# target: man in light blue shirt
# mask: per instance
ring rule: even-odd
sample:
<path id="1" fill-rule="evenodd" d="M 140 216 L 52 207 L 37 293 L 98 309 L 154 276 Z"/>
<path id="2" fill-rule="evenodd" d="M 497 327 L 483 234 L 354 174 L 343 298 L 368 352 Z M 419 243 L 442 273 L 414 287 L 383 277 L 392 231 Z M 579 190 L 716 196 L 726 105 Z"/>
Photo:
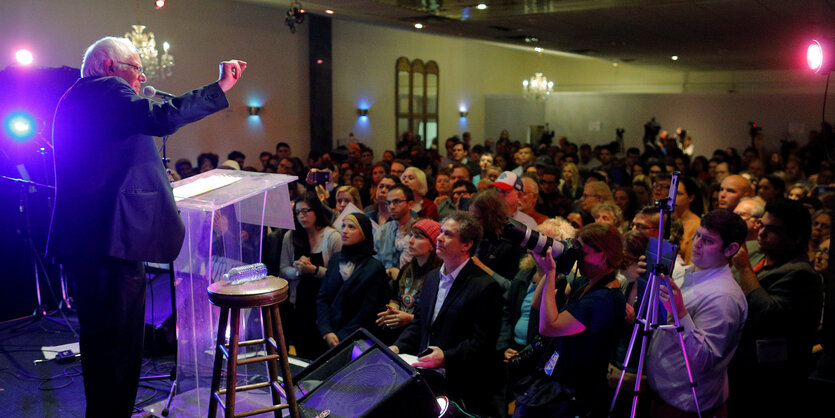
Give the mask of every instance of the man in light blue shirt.
<path id="1" fill-rule="evenodd" d="M 408 234 L 412 219 L 413 191 L 401 183 L 391 187 L 387 195 L 386 201 L 391 215 L 390 220 L 377 229 L 374 240 L 375 257 L 382 263 L 391 277 L 396 277 L 400 267 L 411 260 L 411 256 L 405 250 L 408 246 Z"/>
<path id="2" fill-rule="evenodd" d="M 728 398 L 728 366 L 739 343 L 747 315 L 747 300 L 734 279 L 729 266 L 729 260 L 745 242 L 747 226 L 740 216 L 725 209 L 718 209 L 704 216 L 700 227 L 695 234 L 692 260 L 694 265 L 688 268 L 680 282 L 670 280 L 671 292 L 661 285 L 659 296 L 667 311 L 677 310 L 690 369 L 695 385 L 695 391 L 702 416 L 726 416 L 725 403 Z M 651 388 L 658 393 L 660 401 L 653 401 L 651 416 L 668 416 L 677 411 L 696 413 L 696 405 L 688 379 L 687 368 L 677 333 L 670 329 L 654 331 L 648 348 L 647 373 Z M 675 306 L 671 306 L 669 293 L 672 293 Z M 672 323 L 672 315 L 668 315 L 668 323 Z"/>

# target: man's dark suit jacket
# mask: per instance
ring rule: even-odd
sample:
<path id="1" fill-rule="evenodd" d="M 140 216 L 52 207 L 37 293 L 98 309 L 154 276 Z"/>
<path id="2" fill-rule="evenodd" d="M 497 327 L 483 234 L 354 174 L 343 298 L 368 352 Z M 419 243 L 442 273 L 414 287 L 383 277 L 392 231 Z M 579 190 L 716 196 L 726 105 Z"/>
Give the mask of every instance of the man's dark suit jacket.
<path id="1" fill-rule="evenodd" d="M 64 94 L 56 110 L 53 131 L 57 194 L 48 244 L 49 253 L 60 258 L 77 255 L 110 256 L 133 261 L 170 262 L 178 256 L 184 237 L 184 225 L 177 211 L 169 181 L 153 137 L 173 134 L 182 126 L 228 107 L 227 97 L 216 82 L 161 104 L 138 96 L 128 83 L 118 77 L 85 77 L 80 79 Z"/>
<path id="2" fill-rule="evenodd" d="M 432 322 L 440 279 L 440 268 L 430 271 L 426 276 L 414 320 L 407 326 L 395 344 L 403 353 L 418 354 L 431 345 L 440 347 L 444 352 L 447 386 L 450 396 L 464 400 L 469 410 L 482 411 L 489 409 L 491 397 L 497 391 L 496 382 L 501 380 L 498 375 L 501 371 L 499 361 L 496 357 L 495 350 L 501 324 L 502 292 L 498 283 L 470 259 L 455 279 L 436 319 Z"/>
<path id="3" fill-rule="evenodd" d="M 779 266 L 766 267 L 756 274 L 761 287 L 747 294 L 748 314 L 739 346 L 729 369 L 730 399 L 744 406 L 745 411 L 754 414 L 777 414 L 783 408 L 794 406 L 794 394 L 803 388 L 808 376 L 814 334 L 821 320 L 822 296 L 822 277 L 812 269 L 804 254 Z M 771 353 L 769 361 L 758 361 L 758 340 L 761 353 Z"/>

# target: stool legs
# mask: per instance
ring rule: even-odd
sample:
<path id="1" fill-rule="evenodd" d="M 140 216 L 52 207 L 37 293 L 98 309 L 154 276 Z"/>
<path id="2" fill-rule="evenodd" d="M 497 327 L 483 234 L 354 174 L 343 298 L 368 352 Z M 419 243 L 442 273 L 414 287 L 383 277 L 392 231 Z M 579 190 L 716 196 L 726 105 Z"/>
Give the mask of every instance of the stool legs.
<path id="1" fill-rule="evenodd" d="M 274 334 L 272 317 L 270 307 L 266 306 L 261 308 L 264 331 L 264 337 L 266 349 L 268 355 L 276 355 L 276 348 L 273 346 L 271 341 L 278 341 Z M 281 403 L 280 393 L 276 388 L 271 385 L 278 385 L 278 374 L 275 359 L 267 361 L 270 383 L 271 384 L 270 388 L 273 404 L 277 405 Z M 276 410 L 274 414 L 276 418 L 281 418 L 282 415 L 280 410 Z"/>
<path id="2" fill-rule="evenodd" d="M 229 308 L 221 308 L 218 324 L 218 333 L 216 342 L 214 363 L 211 387 L 211 392 L 208 416 L 214 418 L 216 415 L 218 403 L 215 393 L 219 391 L 220 380 L 223 355 L 221 347 L 225 342 L 225 336 L 228 320 Z"/>
<path id="3" fill-rule="evenodd" d="M 298 407 L 291 375 L 289 365 L 287 352 L 280 315 L 277 303 L 269 307 L 272 313 L 271 318 L 274 325 L 273 329 L 276 331 L 278 349 L 281 362 L 281 370 L 287 402 L 289 406 L 289 411 L 292 418 L 299 418 Z"/>
<path id="4" fill-rule="evenodd" d="M 231 328 L 229 342 L 229 355 L 227 365 L 226 401 L 225 418 L 234 418 L 237 370 L 237 363 L 239 339 L 240 313 L 240 309 L 231 308 Z"/>

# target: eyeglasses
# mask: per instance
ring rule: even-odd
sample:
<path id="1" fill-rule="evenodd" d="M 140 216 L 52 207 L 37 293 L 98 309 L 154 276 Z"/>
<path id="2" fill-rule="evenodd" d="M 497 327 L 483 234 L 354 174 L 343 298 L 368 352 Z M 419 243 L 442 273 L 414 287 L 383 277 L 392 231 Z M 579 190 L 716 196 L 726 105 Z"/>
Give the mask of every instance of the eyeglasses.
<path id="1" fill-rule="evenodd" d="M 298 209 L 295 211 L 296 215 L 306 215 L 312 212 L 313 210 L 309 208 L 301 208 L 303 209 Z"/>
<path id="2" fill-rule="evenodd" d="M 144 74 L 144 70 L 142 66 L 140 65 L 135 65 L 130 63 L 124 62 L 118 62 L 121 64 L 126 65 L 133 68 L 138 71 L 139 74 Z"/>
<path id="3" fill-rule="evenodd" d="M 394 199 L 390 200 L 386 200 L 386 204 L 389 206 L 396 205 L 406 202 L 406 200 L 402 199 Z"/>

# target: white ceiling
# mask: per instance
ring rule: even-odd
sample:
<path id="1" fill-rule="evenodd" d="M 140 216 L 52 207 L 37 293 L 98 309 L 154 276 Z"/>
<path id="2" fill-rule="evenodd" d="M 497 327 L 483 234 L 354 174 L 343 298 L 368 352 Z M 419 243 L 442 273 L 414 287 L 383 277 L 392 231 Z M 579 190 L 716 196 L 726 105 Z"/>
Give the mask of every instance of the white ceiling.
<path id="1" fill-rule="evenodd" d="M 307 12 L 325 16 L 324 9 L 335 10 L 334 18 L 358 21 L 411 30 L 416 22 L 424 23 L 426 33 L 470 38 L 532 48 L 538 46 L 550 51 L 571 52 L 615 61 L 688 70 L 780 70 L 798 68 L 804 64 L 805 44 L 809 38 L 835 35 L 835 0 L 483 0 L 489 7 L 485 10 L 476 9 L 477 0 L 318 0 L 314 2 L 300 2 Z M 237 0 L 287 10 L 292 0 Z M 673 63 L 671 55 L 677 55 L 681 58 Z"/>

